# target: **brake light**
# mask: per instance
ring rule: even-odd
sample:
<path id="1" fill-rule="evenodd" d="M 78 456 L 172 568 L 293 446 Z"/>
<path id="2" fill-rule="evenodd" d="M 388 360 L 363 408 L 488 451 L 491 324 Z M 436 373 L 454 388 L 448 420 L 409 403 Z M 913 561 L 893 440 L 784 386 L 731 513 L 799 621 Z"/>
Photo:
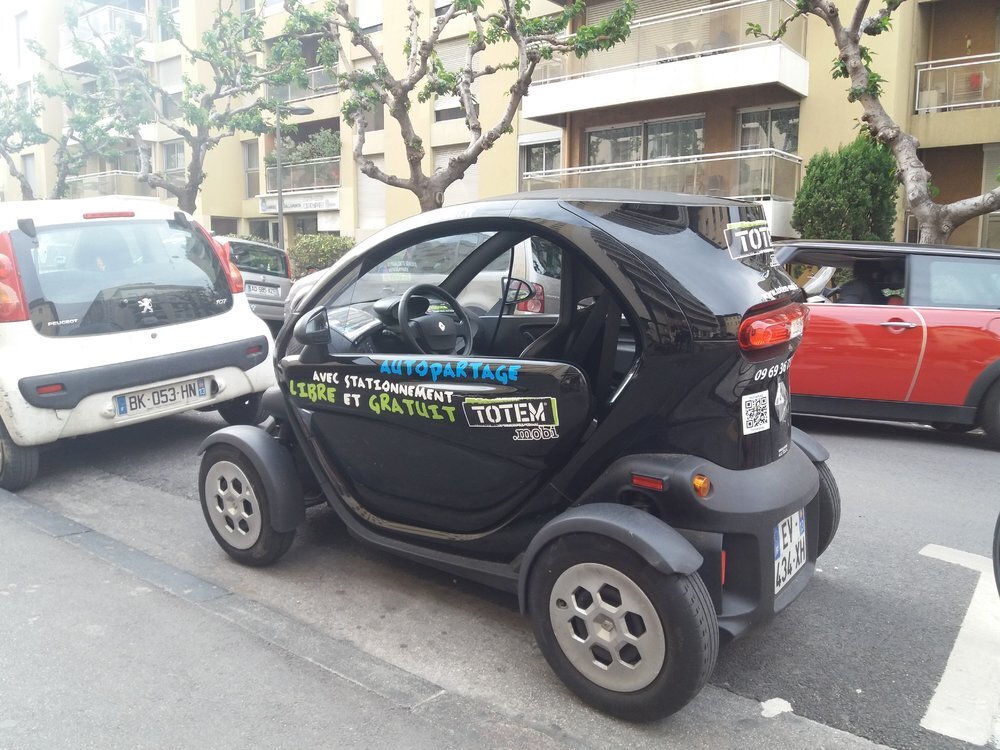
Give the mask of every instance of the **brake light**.
<path id="1" fill-rule="evenodd" d="M 633 473 L 631 476 L 631 484 L 637 488 L 646 489 L 657 491 L 663 491 L 665 487 L 665 482 L 663 478 Z"/>
<path id="2" fill-rule="evenodd" d="M 516 309 L 521 312 L 538 313 L 545 313 L 545 297 L 544 288 L 539 283 L 533 283 L 535 295 L 528 300 L 516 304 Z"/>
<path id="3" fill-rule="evenodd" d="M 23 289 L 14 258 L 12 245 L 9 235 L 4 234 L 0 236 L 0 322 L 15 322 L 28 320 L 28 310 Z"/>
<path id="4" fill-rule="evenodd" d="M 84 219 L 94 219 L 117 218 L 133 218 L 136 214 L 132 211 L 116 211 L 114 212 L 90 212 L 82 214 Z"/>
<path id="5" fill-rule="evenodd" d="M 244 291 L 244 280 L 241 273 L 235 264 L 229 242 L 221 242 L 210 236 L 199 224 L 199 228 L 214 249 L 224 269 L 232 293 L 240 293 Z"/>
<path id="6" fill-rule="evenodd" d="M 802 335 L 808 315 L 808 309 L 803 303 L 792 303 L 782 307 L 747 317 L 740 324 L 738 338 L 740 347 L 745 350 L 760 350 L 784 343 Z"/>

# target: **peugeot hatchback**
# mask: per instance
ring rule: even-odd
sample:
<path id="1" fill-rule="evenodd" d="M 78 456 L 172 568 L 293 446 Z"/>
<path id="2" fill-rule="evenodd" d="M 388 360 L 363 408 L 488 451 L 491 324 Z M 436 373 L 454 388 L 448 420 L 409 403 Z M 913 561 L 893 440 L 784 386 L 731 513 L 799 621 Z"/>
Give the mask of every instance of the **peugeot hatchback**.
<path id="1" fill-rule="evenodd" d="M 0 203 L 0 414 L 0 487 L 13 491 L 30 483 L 38 473 L 39 447 L 65 437 L 84 435 L 194 409 L 216 408 L 230 424 L 260 421 L 260 394 L 275 381 L 270 359 L 272 340 L 265 324 L 252 313 L 243 290 L 243 279 L 216 242 L 186 214 L 153 202 L 100 199 Z"/>

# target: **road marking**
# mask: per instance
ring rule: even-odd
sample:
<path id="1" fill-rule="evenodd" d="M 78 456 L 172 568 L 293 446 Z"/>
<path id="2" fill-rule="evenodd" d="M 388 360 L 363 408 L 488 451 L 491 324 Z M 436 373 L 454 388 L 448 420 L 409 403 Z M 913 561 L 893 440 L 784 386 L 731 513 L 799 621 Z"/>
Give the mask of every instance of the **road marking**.
<path id="1" fill-rule="evenodd" d="M 921 723 L 925 729 L 977 745 L 984 746 L 992 741 L 995 747 L 1000 739 L 995 733 L 1000 726 L 1000 599 L 997 595 L 992 562 L 989 558 L 936 545 L 928 545 L 919 551 L 922 555 L 978 571 L 980 577 L 941 679 Z"/>

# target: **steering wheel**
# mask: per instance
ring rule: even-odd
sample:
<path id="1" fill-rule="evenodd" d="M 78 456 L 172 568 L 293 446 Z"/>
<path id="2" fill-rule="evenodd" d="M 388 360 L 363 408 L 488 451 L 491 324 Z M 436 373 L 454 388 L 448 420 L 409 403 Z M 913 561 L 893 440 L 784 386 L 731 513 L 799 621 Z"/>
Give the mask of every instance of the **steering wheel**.
<path id="1" fill-rule="evenodd" d="M 403 338 L 412 347 L 423 354 L 434 355 L 451 354 L 466 355 L 470 353 L 472 345 L 472 330 L 469 314 L 451 294 L 437 286 L 429 284 L 416 284 L 405 291 L 399 301 L 397 316 Z M 435 298 L 449 304 L 455 316 L 434 312 L 422 315 L 411 320 L 409 312 L 409 301 L 412 296 L 417 294 Z M 463 338 L 464 345 L 459 351 L 458 338 Z M 422 344 L 417 335 L 418 331 L 426 344 Z"/>

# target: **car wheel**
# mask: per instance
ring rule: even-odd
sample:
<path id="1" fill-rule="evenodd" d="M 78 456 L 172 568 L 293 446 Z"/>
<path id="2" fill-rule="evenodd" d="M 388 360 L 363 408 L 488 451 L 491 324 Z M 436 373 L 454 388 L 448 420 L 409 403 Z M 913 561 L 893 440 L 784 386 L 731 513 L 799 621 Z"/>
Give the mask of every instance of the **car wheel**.
<path id="1" fill-rule="evenodd" d="M 817 554 L 822 555 L 834 538 L 838 529 L 841 515 L 841 500 L 838 486 L 832 473 L 825 462 L 814 463 L 819 475 L 819 489 L 815 498 L 818 502 L 819 518 L 819 527 Z"/>
<path id="2" fill-rule="evenodd" d="M 250 393 L 243 397 L 226 402 L 218 407 L 218 412 L 227 423 L 233 425 L 253 425 L 260 424 L 267 416 L 263 410 L 261 393 Z"/>
<path id="3" fill-rule="evenodd" d="M 945 422 L 932 422 L 932 427 L 937 430 L 945 433 L 958 434 L 965 433 L 975 429 L 976 425 L 972 424 L 964 424 Z"/>
<path id="4" fill-rule="evenodd" d="M 714 669 L 719 645 L 716 612 L 700 575 L 666 575 L 658 572 L 633 551 L 605 537 L 591 534 L 573 534 L 556 539 L 544 549 L 533 565 L 529 578 L 528 605 L 538 646 L 557 676 L 584 701 L 611 715 L 628 720 L 647 721 L 663 718 L 679 710 L 700 692 Z"/>
<path id="5" fill-rule="evenodd" d="M 987 440 L 994 447 L 1000 450 L 1000 381 L 996 381 L 985 396 L 980 410 L 979 421 L 984 430 Z"/>
<path id="6" fill-rule="evenodd" d="M 993 562 L 994 572 L 998 593 L 1000 593 L 1000 515 L 998 515 L 994 536 L 993 549 Z"/>
<path id="7" fill-rule="evenodd" d="M 30 484 L 37 476 L 39 465 L 39 448 L 35 446 L 18 446 L 9 435 L 4 425 L 0 422 L 0 488 L 10 491 L 15 491 L 23 488 Z"/>
<path id="8" fill-rule="evenodd" d="M 281 557 L 290 548 L 296 531 L 278 532 L 270 525 L 269 500 L 259 475 L 249 459 L 236 448 L 226 445 L 214 445 L 205 452 L 201 464 L 199 479 L 200 498 L 203 512 L 213 535 L 225 552 L 240 563 L 257 567 L 269 565 Z"/>

